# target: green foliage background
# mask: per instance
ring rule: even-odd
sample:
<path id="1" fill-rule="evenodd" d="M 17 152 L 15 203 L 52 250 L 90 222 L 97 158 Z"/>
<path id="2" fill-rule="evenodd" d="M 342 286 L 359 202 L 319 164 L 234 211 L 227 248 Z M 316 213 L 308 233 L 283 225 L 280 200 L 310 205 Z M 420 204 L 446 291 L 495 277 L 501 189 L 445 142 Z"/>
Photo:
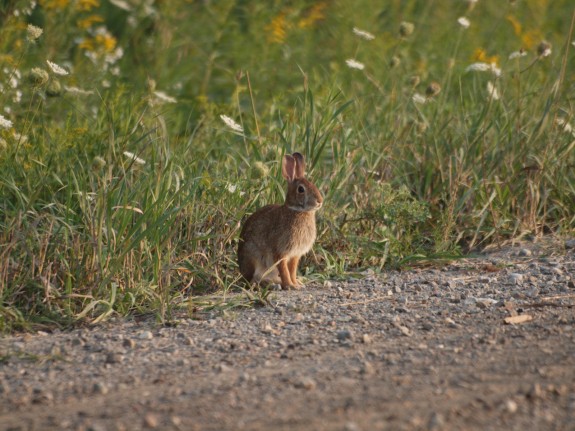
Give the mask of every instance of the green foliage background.
<path id="1" fill-rule="evenodd" d="M 310 176 L 326 195 L 326 206 L 318 215 L 319 237 L 313 253 L 304 260 L 301 270 L 314 278 L 339 276 L 351 271 L 404 264 L 418 257 L 439 258 L 494 242 L 529 235 L 572 233 L 575 223 L 575 144 L 573 108 L 575 93 L 575 51 L 572 19 L 575 9 L 569 0 L 389 1 L 273 1 L 48 0 L 4 2 L 0 8 L 0 76 L 2 128 L 0 135 L 0 328 L 6 330 L 40 324 L 66 324 L 81 320 L 96 322 L 115 314 L 150 312 L 167 321 L 176 307 L 243 306 L 253 304 L 253 294 L 245 301 L 229 300 L 227 292 L 239 283 L 234 249 L 242 218 L 263 204 L 282 201 L 284 190 L 279 163 L 284 152 L 302 151 L 309 160 Z M 220 116 L 231 117 L 244 132 L 233 131 Z M 29 23 L 44 30 L 36 41 L 27 28 Z M 68 74 L 60 75 L 46 61 L 62 66 Z M 364 65 L 362 70 L 347 65 L 350 58 Z M 471 22 L 467 29 L 457 20 L 463 16 Z M 468 69 L 479 62 L 484 72 Z"/>

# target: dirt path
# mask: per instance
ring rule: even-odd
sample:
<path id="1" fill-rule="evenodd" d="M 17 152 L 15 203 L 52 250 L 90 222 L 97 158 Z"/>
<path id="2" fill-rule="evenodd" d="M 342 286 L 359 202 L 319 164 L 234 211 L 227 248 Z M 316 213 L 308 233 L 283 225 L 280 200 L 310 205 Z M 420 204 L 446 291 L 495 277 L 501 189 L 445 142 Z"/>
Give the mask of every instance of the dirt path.
<path id="1" fill-rule="evenodd" d="M 441 268 L 418 269 L 310 286 L 302 291 L 276 292 L 271 307 L 215 314 L 196 321 L 183 317 L 178 327 L 160 328 L 149 322 L 114 322 L 93 328 L 46 334 L 17 335 L 0 339 L 0 430 L 135 430 L 139 429 L 194 430 L 451 430 L 526 429 L 575 430 L 575 253 L 556 244 L 551 248 L 531 245 L 528 249 L 514 248 L 480 257 L 461 260 Z M 507 325 L 503 319 L 516 315 L 528 322 Z"/>

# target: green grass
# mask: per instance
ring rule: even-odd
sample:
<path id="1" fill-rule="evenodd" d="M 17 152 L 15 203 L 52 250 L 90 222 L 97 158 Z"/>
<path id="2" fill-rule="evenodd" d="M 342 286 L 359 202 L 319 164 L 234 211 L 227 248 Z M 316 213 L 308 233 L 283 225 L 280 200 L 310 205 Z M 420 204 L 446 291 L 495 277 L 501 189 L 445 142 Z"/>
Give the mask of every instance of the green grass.
<path id="1" fill-rule="evenodd" d="M 46 0 L 27 14 L 28 0 L 0 6 L 0 95 L 4 127 L 0 131 L 0 331 L 100 321 L 114 315 L 154 313 L 161 322 L 170 322 L 175 310 L 226 309 L 267 304 L 270 291 L 229 294 L 240 290 L 235 250 L 242 219 L 260 206 L 283 199 L 285 186 L 279 168 L 284 152 L 302 151 L 309 161 L 309 175 L 325 194 L 326 205 L 318 215 L 318 239 L 313 252 L 302 261 L 301 271 L 313 279 L 332 278 L 370 268 L 379 270 L 425 258 L 435 260 L 506 239 L 547 234 L 572 235 L 575 225 L 575 135 L 568 129 L 575 126 L 575 51 L 572 19 L 575 9 L 568 0 L 450 2 L 408 1 L 303 1 L 264 3 L 254 1 L 150 2 L 151 7 L 124 2 L 129 11 L 107 2 Z M 494 64 L 502 72 L 466 70 L 477 61 Z M 27 39 L 26 24 L 42 27 L 43 33 L 34 43 Z M 229 116 L 242 126 L 243 134 L 226 126 L 219 115 Z M 352 32 L 353 26 L 372 33 L 376 39 L 366 41 Z M 50 70 L 47 59 L 70 71 L 65 77 Z M 414 23 L 413 33 L 400 35 L 400 22 Z M 363 71 L 346 66 L 348 58 L 365 64 Z M 456 20 L 465 15 L 472 24 L 465 30 Z M 542 40 L 551 43 L 551 55 L 543 56 Z M 511 53 L 523 48 L 525 56 L 509 59 Z M 436 94 L 427 90 L 433 82 L 442 90 Z M 495 88 L 499 97 L 489 97 L 488 84 Z"/>

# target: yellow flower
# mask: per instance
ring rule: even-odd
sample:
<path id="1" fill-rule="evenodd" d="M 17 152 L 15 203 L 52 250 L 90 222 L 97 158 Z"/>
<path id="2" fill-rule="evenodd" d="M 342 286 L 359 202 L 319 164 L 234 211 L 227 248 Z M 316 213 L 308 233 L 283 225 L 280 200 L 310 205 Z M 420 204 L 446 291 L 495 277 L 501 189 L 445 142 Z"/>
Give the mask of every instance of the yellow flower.
<path id="1" fill-rule="evenodd" d="M 78 0 L 76 7 L 79 11 L 83 11 L 86 12 L 91 10 L 100 6 L 100 4 L 99 0 Z"/>
<path id="2" fill-rule="evenodd" d="M 323 1 L 318 3 L 314 5 L 309 9 L 304 17 L 300 19 L 298 23 L 298 27 L 303 29 L 312 27 L 319 21 L 323 20 L 325 17 L 324 11 L 328 6 L 327 2 Z"/>
<path id="3" fill-rule="evenodd" d="M 267 38 L 269 42 L 274 43 L 284 43 L 287 35 L 288 24 L 286 20 L 286 14 L 283 12 L 278 15 L 272 19 L 271 23 L 266 26 L 265 29 L 267 33 Z"/>
<path id="4" fill-rule="evenodd" d="M 486 51 L 485 50 L 481 48 L 477 48 L 474 52 L 474 53 L 472 57 L 475 61 L 489 64 L 493 64 L 498 65 L 499 63 L 499 57 L 498 55 L 488 56 Z"/>
<path id="5" fill-rule="evenodd" d="M 511 24 L 513 27 L 514 31 L 517 36 L 520 36 L 522 32 L 522 26 L 520 22 L 512 15 L 507 15 L 506 18 Z"/>
<path id="6" fill-rule="evenodd" d="M 94 24 L 98 23 L 102 23 L 104 22 L 104 18 L 102 16 L 98 15 L 91 15 L 87 17 L 77 21 L 77 26 L 81 29 L 87 29 L 91 28 Z"/>
<path id="7" fill-rule="evenodd" d="M 39 3 L 42 7 L 48 10 L 63 9 L 67 7 L 70 2 L 70 0 L 40 0 Z"/>
<path id="8" fill-rule="evenodd" d="M 117 42 L 116 38 L 108 33 L 104 33 L 106 34 L 100 34 L 96 35 L 95 40 L 96 38 L 96 43 L 103 48 L 105 52 L 109 52 L 113 51 L 117 44 Z"/>

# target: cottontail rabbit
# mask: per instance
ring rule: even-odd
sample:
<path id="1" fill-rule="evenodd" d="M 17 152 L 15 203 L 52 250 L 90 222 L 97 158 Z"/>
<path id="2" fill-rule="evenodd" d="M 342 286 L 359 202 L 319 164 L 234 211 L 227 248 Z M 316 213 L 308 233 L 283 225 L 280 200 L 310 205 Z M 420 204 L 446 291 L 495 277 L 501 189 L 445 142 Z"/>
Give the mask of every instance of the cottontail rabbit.
<path id="1" fill-rule="evenodd" d="M 303 156 L 297 152 L 292 155 L 285 155 L 282 164 L 282 174 L 289 184 L 284 205 L 268 205 L 259 209 L 246 220 L 240 235 L 238 250 L 238 262 L 241 273 L 248 282 L 268 282 L 281 284 L 282 288 L 300 288 L 304 286 L 296 279 L 297 268 L 300 258 L 311 249 L 316 237 L 315 211 L 322 207 L 323 198 L 317 187 L 305 178 L 305 162 Z"/>

